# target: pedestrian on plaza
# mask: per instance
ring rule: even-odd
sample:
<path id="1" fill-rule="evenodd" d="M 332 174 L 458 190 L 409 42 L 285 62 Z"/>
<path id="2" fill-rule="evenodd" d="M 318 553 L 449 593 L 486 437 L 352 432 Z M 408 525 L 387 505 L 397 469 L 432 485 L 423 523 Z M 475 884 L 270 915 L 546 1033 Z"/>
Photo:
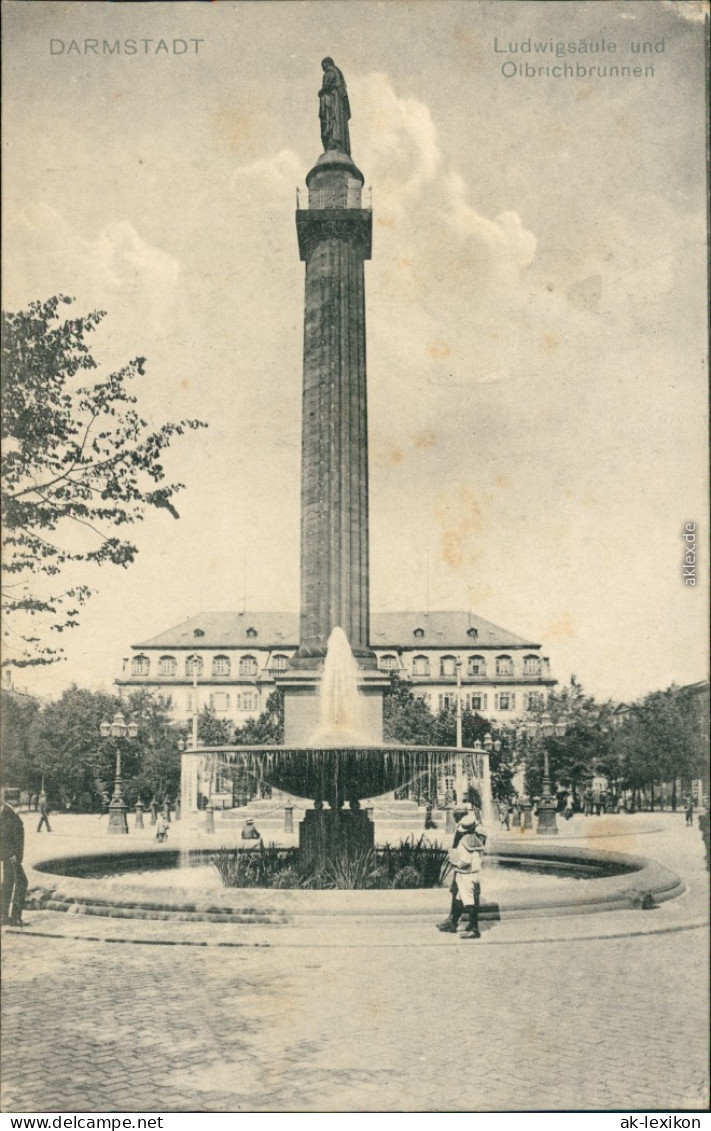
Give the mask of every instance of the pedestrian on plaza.
<path id="1" fill-rule="evenodd" d="M 150 817 L 150 823 L 152 826 L 156 825 L 158 813 L 158 805 L 155 796 L 153 796 L 150 803 L 149 807 L 151 816 Z"/>
<path id="2" fill-rule="evenodd" d="M 22 916 L 28 883 L 22 864 L 24 852 L 24 826 L 22 820 L 9 803 L 3 790 L 2 805 L 0 809 L 0 857 L 2 869 L 1 893 L 0 900 L 2 925 L 20 927 L 24 926 Z"/>
<path id="3" fill-rule="evenodd" d="M 157 817 L 155 839 L 162 843 L 167 839 L 169 828 L 169 824 L 164 812 L 163 812 Z"/>
<path id="4" fill-rule="evenodd" d="M 50 810 L 49 804 L 45 794 L 40 795 L 39 806 L 40 819 L 37 828 L 38 833 L 42 830 L 43 824 L 46 828 L 48 833 L 51 833 L 51 829 L 48 818 Z"/>
<path id="5" fill-rule="evenodd" d="M 104 790 L 101 795 L 99 820 L 104 816 L 109 814 L 110 810 L 110 803 L 111 799 L 108 791 Z"/>
<path id="6" fill-rule="evenodd" d="M 171 802 L 169 796 L 166 794 L 163 805 L 163 815 L 167 823 L 169 824 L 171 820 Z"/>
<path id="7" fill-rule="evenodd" d="M 464 905 L 461 899 L 457 882 L 456 868 L 450 886 L 451 900 L 450 911 L 447 919 L 437 925 L 438 929 L 445 933 L 457 933 L 458 923 L 464 911 Z M 456 825 L 451 851 L 455 852 L 465 835 L 475 835 L 481 846 L 486 843 L 486 837 L 475 813 L 469 813 Z M 448 865 L 454 869 L 453 862 L 449 860 Z"/>
<path id="8" fill-rule="evenodd" d="M 500 822 L 506 831 L 510 831 L 509 818 L 509 805 L 507 800 L 500 803 Z"/>
<path id="9" fill-rule="evenodd" d="M 261 835 L 254 823 L 254 819 L 246 819 L 241 832 L 241 840 L 261 840 Z"/>
<path id="10" fill-rule="evenodd" d="M 685 799 L 685 822 L 686 826 L 693 826 L 694 803 L 692 796 Z"/>
<path id="11" fill-rule="evenodd" d="M 473 832 L 465 832 L 457 846 L 452 848 L 449 855 L 449 861 L 454 870 L 454 881 L 456 885 L 458 900 L 462 908 L 462 914 L 466 914 L 468 918 L 467 928 L 461 936 L 466 939 L 478 939 L 480 935 L 478 921 L 481 887 L 480 883 L 481 859 L 485 848 L 478 835 Z"/>
<path id="12" fill-rule="evenodd" d="M 572 792 L 568 792 L 565 803 L 565 807 L 563 813 L 563 815 L 566 820 L 570 820 L 573 815 L 573 810 L 574 800 Z"/>

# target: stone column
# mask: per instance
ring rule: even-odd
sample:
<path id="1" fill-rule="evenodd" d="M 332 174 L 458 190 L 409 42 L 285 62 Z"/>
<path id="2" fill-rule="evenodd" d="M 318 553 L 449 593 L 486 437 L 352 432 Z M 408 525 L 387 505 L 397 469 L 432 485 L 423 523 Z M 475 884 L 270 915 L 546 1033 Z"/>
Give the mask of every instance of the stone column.
<path id="1" fill-rule="evenodd" d="M 306 178 L 309 191 L 309 207 L 296 212 L 300 257 L 306 263 L 302 443 L 300 647 L 291 666 L 316 669 L 325 655 L 328 638 L 334 626 L 342 626 L 361 668 L 375 668 L 375 658 L 369 646 L 368 470 L 364 263 L 371 255 L 372 212 L 361 208 L 362 175 L 348 155 L 333 150 L 323 154 Z"/>

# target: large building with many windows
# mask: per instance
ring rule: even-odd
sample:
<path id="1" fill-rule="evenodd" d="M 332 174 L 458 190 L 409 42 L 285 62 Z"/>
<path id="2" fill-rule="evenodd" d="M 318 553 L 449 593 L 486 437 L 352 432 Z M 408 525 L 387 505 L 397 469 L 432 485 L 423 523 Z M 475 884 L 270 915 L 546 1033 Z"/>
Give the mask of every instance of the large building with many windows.
<path id="1" fill-rule="evenodd" d="M 397 674 L 435 711 L 454 705 L 460 687 L 463 706 L 501 724 L 545 704 L 548 691 L 554 685 L 548 657 L 541 655 L 541 646 L 467 612 L 448 611 L 442 612 L 384 612 L 371 614 L 370 643 L 382 673 Z M 199 614 L 153 638 L 133 646 L 117 685 L 124 697 L 141 687 L 170 699 L 176 721 L 184 721 L 207 706 L 238 725 L 259 714 L 282 678 L 288 678 L 291 660 L 299 645 L 299 616 L 293 612 L 208 612 Z"/>

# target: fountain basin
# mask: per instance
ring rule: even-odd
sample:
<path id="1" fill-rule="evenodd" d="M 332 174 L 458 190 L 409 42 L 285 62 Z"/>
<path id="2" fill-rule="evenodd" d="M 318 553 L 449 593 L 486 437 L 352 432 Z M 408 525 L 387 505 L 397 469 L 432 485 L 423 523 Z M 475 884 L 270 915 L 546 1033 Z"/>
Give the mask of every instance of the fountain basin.
<path id="1" fill-rule="evenodd" d="M 36 908 L 77 914 L 163 920 L 228 922 L 237 925 L 285 926 L 303 920 L 337 917 L 406 916 L 419 917 L 440 916 L 447 910 L 448 894 L 442 887 L 416 890 L 369 890 L 365 891 L 237 888 L 185 884 L 181 887 L 180 853 L 177 849 L 147 847 L 143 850 L 56 858 L 37 864 L 33 872 L 31 898 Z M 641 907 L 645 894 L 657 903 L 677 897 L 686 889 L 678 875 L 657 862 L 631 855 L 549 845 L 513 846 L 502 844 L 493 846 L 482 875 L 482 919 L 530 918 L 582 914 Z M 192 867 L 206 867 L 214 850 L 200 850 L 188 853 L 185 876 L 189 878 Z M 497 891 L 496 870 L 509 875 L 515 870 L 521 883 L 507 883 Z M 546 869 L 555 869 L 555 876 L 545 876 Z"/>

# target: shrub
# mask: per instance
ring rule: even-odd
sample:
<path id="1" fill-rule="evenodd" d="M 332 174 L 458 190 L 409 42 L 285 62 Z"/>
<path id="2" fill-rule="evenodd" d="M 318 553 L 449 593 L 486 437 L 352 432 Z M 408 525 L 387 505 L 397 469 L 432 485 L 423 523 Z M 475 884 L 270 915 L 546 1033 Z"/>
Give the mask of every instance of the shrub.
<path id="1" fill-rule="evenodd" d="M 288 866 L 275 872 L 272 877 L 270 887 L 278 889 L 294 889 L 304 886 L 303 878 L 294 866 Z"/>
<path id="2" fill-rule="evenodd" d="M 420 874 L 418 870 L 411 865 L 407 865 L 397 872 L 392 883 L 393 889 L 417 889 L 422 887 Z"/>
<path id="3" fill-rule="evenodd" d="M 437 843 L 433 844 L 423 835 L 417 840 L 411 837 L 397 846 L 385 845 L 380 851 L 365 850 L 351 857 L 345 846 L 319 869 L 313 864 L 301 864 L 298 848 L 281 848 L 274 844 L 251 849 L 220 849 L 212 858 L 224 885 L 230 887 L 254 887 L 365 890 L 394 888 L 406 889 L 434 887 L 439 885 L 443 867 L 447 859 L 447 851 Z"/>

